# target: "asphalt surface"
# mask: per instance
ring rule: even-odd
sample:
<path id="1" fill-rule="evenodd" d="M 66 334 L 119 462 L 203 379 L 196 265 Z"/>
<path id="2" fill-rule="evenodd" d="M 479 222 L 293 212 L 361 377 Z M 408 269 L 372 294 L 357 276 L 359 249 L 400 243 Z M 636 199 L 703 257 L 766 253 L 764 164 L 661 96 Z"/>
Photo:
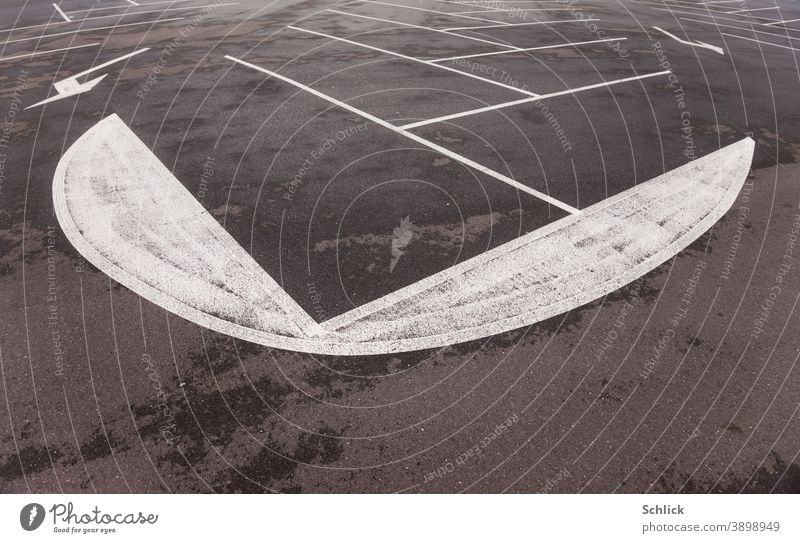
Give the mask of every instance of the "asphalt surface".
<path id="1" fill-rule="evenodd" d="M 0 491 L 10 492 L 800 492 L 800 339 L 798 331 L 800 193 L 799 22 L 772 23 L 800 18 L 800 6 L 790 0 L 715 3 L 679 2 L 458 2 L 396 0 L 396 4 L 187 0 L 135 6 L 125 1 L 62 0 L 67 21 L 46 1 L 4 0 L 0 9 L 0 113 L 4 118 L 0 154 L 0 380 Z M 606 298 L 529 328 L 442 349 L 382 357 L 326 357 L 270 349 L 202 329 L 149 303 L 84 262 L 64 237 L 53 214 L 51 184 L 58 160 L 71 143 L 106 115 L 117 113 L 242 246 L 318 321 L 331 318 L 563 217 L 564 211 L 291 85 L 226 59 L 228 55 L 270 70 L 399 126 L 527 97 L 520 89 L 543 95 L 632 77 L 623 82 L 413 128 L 414 133 L 579 209 L 750 135 L 757 143 L 752 174 L 732 211 L 692 246 L 652 272 Z M 23 111 L 54 93 L 53 83 L 146 46 L 150 50 L 92 74 L 109 74 L 93 91 Z M 530 48 L 589 41 L 596 43 L 437 62 L 420 62 L 503 50 L 498 44 Z M 490 25 L 516 25 L 441 33 L 430 29 Z M 298 28 L 367 44 L 384 52 L 320 36 Z M 392 264 L 392 241 L 400 239 L 403 254 Z M 694 46 L 660 33 L 655 25 Z M 723 55 L 697 42 L 723 48 Z"/>

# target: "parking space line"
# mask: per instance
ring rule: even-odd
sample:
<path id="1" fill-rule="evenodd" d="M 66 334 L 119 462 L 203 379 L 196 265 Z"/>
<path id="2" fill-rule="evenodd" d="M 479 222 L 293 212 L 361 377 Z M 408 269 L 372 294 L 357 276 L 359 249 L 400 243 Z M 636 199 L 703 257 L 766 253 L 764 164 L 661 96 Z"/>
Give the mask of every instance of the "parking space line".
<path id="1" fill-rule="evenodd" d="M 535 97 L 540 96 L 536 93 L 531 92 L 491 79 L 482 77 L 472 73 L 467 72 L 447 66 L 443 66 L 432 61 L 421 59 L 354 41 L 348 39 L 330 35 L 315 31 L 292 26 L 286 28 L 303 32 L 365 48 L 404 59 L 420 63 L 472 78 L 480 81 Z"/>
<path id="2" fill-rule="evenodd" d="M 533 2 L 537 4 L 556 3 L 563 4 L 563 0 L 507 0 L 487 2 L 464 2 L 444 0 L 437 0 L 439 1 L 467 6 L 490 8 L 492 4 L 496 5 L 500 5 L 520 3 L 529 3 Z M 502 9 L 497 9 L 497 11 L 506 11 Z M 488 4 L 490 5 L 483 5 Z"/>
<path id="3" fill-rule="evenodd" d="M 651 2 L 642 0 L 638 0 L 634 3 L 657 6 L 663 11 L 667 11 L 674 12 L 675 10 L 670 8 L 689 9 L 693 9 L 707 13 L 716 13 L 725 14 L 724 8 L 719 10 L 713 10 L 701 4 L 692 4 L 688 5 L 678 4 L 668 4 L 660 2 Z"/>
<path id="4" fill-rule="evenodd" d="M 768 23 L 762 23 L 762 25 L 767 26 L 797 22 L 800 21 L 800 17 L 796 19 L 784 20 L 770 22 Z"/>
<path id="5" fill-rule="evenodd" d="M 399 4 L 384 2 L 373 0 L 355 0 L 355 3 L 366 3 L 396 7 L 417 11 L 421 11 L 448 16 L 452 16 L 462 18 L 487 22 L 500 22 L 495 20 L 477 17 L 466 16 L 451 12 L 446 12 L 421 8 Z"/>
<path id="6" fill-rule="evenodd" d="M 586 19 L 574 19 L 550 21 L 541 21 L 518 23 L 513 23 L 502 25 L 487 25 L 467 27 L 459 27 L 443 29 L 446 31 L 473 30 L 497 28 L 509 28 L 522 26 L 541 25 L 548 25 L 561 23 L 565 23 L 588 22 L 601 20 L 596 18 L 588 18 Z"/>
<path id="7" fill-rule="evenodd" d="M 745 14 L 751 12 L 757 11 L 774 10 L 780 10 L 780 7 L 767 7 L 763 8 L 752 8 L 754 9 L 747 8 L 731 11 L 723 12 L 729 14 L 738 14 L 740 13 Z"/>
<path id="8" fill-rule="evenodd" d="M 72 21 L 61 9 L 57 4 L 53 3 L 52 5 L 55 9 L 58 14 L 63 18 L 65 22 L 72 22 Z"/>
<path id="9" fill-rule="evenodd" d="M 778 34 L 755 29 L 751 28 L 735 26 L 719 23 L 704 21 L 681 17 L 680 20 L 689 21 L 712 26 L 728 28 L 763 34 L 785 39 L 794 40 L 800 39 L 800 37 L 794 37 L 782 34 Z M 793 29 L 788 28 L 784 30 L 798 31 Z"/>
<path id="10" fill-rule="evenodd" d="M 56 21 L 40 24 L 32 25 L 20 27 L 15 27 L 3 29 L 0 29 L 0 32 L 15 32 L 23 30 L 38 28 L 61 25 L 68 24 L 64 21 Z"/>
<path id="11" fill-rule="evenodd" d="M 463 59 L 489 56 L 522 52 L 559 48 L 572 47 L 583 45 L 619 41 L 626 40 L 626 37 L 621 37 L 619 38 L 611 38 L 601 39 L 579 42 L 563 43 L 551 45 L 526 48 L 523 48 L 516 51 L 513 50 L 492 52 L 458 56 L 430 60 L 430 62 L 443 62 Z"/>
<path id="12" fill-rule="evenodd" d="M 504 44 L 479 38 L 450 32 L 442 29 L 438 29 L 407 23 L 357 14 L 345 12 L 329 9 L 328 11 L 333 13 L 372 20 L 392 24 L 420 29 L 433 32 L 442 33 L 488 44 L 499 47 L 518 50 L 518 47 Z"/>
<path id="13" fill-rule="evenodd" d="M 240 4 L 237 1 L 232 3 L 216 4 L 212 4 L 196 6 L 191 6 L 153 10 L 134 12 L 117 13 L 108 15 L 102 15 L 73 20 L 75 22 L 83 22 L 108 18 L 143 15 L 143 14 L 162 13 L 174 11 L 183 11 L 199 9 L 231 6 Z"/>
<path id="14" fill-rule="evenodd" d="M 66 47 L 52 50 L 38 51 L 33 52 L 25 54 L 21 54 L 13 56 L 0 58 L 0 62 L 5 61 L 14 60 L 24 58 L 67 51 L 71 50 L 97 46 L 101 44 L 97 41 L 96 43 L 74 46 Z"/>
<path id="15" fill-rule="evenodd" d="M 724 32 L 720 34 L 727 36 L 745 40 L 761 44 L 790 50 L 800 52 L 800 49 L 784 45 L 772 43 L 773 42 L 768 42 L 762 41 L 755 39 L 737 35 L 725 33 Z"/>
<path id="16" fill-rule="evenodd" d="M 516 100 L 476 109 L 411 123 L 399 127 L 408 130 L 419 127 L 482 113 L 495 110 L 537 101 L 549 98 L 561 96 L 614 85 L 654 77 L 671 73 L 670 69 L 663 71 L 599 83 L 580 87 L 541 95 L 537 97 Z"/>
<path id="17" fill-rule="evenodd" d="M 657 8 L 653 8 L 654 10 L 663 11 L 671 14 L 686 15 L 696 16 L 710 18 L 716 20 L 722 20 L 743 23 L 747 24 L 748 21 L 741 19 L 736 19 L 714 15 L 706 14 L 698 12 L 690 12 Z M 759 18 L 764 19 L 763 17 L 754 16 L 750 18 Z M 718 12 L 721 13 L 725 12 Z"/>
<path id="18" fill-rule="evenodd" d="M 125 5 L 118 5 L 116 6 L 110 6 L 94 7 L 86 9 L 74 10 L 66 11 L 70 15 L 80 13 L 91 12 L 105 10 L 119 9 L 126 10 L 131 8 Z M 144 7 L 167 4 L 175 4 L 187 2 L 196 0 L 162 0 L 141 4 L 131 4 L 140 7 Z"/>
<path id="19" fill-rule="evenodd" d="M 573 9 L 571 8 L 525 8 L 521 9 L 517 8 L 513 8 L 513 12 L 531 12 L 554 11 L 565 11 Z M 478 10 L 476 11 L 469 11 L 457 12 L 460 14 L 481 13 L 486 11 L 482 10 Z M 491 10 L 496 13 L 498 10 Z M 502 13 L 504 10 L 499 10 Z"/>
<path id="20" fill-rule="evenodd" d="M 78 29 L 70 31 L 51 34 L 47 34 L 14 40 L 10 40 L 0 43 L 0 45 L 4 45 L 26 41 L 37 40 L 54 37 L 92 31 L 114 29 L 133 26 L 160 23 L 169 22 L 186 19 L 184 17 L 180 17 L 176 18 L 162 19 L 132 23 L 120 24 L 111 26 L 82 29 Z"/>
<path id="21" fill-rule="evenodd" d="M 224 58 L 274 77 L 355 114 L 371 121 L 398 134 L 406 137 L 445 156 L 501 181 L 521 191 L 536 197 L 571 214 L 579 214 L 580 210 L 538 191 L 520 183 L 515 180 L 441 146 L 384 120 L 336 99 L 305 85 L 277 73 L 228 55 Z"/>

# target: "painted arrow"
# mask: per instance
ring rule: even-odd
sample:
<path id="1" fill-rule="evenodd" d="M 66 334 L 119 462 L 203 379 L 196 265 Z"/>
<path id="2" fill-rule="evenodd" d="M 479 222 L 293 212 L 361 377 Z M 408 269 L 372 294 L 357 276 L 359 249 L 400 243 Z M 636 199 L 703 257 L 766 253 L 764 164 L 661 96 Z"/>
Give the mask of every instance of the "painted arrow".
<path id="1" fill-rule="evenodd" d="M 95 72 L 149 50 L 149 48 L 143 48 L 115 59 L 109 61 L 54 83 L 53 86 L 58 93 L 44 100 L 27 107 L 24 109 L 30 109 L 35 107 L 90 91 L 108 75 L 106 73 L 101 76 L 84 83 L 79 83 L 78 79 L 91 73 Z"/>

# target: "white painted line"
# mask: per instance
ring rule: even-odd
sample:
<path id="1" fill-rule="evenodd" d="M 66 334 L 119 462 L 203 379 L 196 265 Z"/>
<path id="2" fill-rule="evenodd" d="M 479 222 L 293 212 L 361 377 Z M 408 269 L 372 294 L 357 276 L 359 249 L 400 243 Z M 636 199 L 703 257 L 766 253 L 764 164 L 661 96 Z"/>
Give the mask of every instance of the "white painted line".
<path id="1" fill-rule="evenodd" d="M 724 32 L 720 34 L 727 36 L 749 41 L 761 44 L 790 50 L 800 52 L 800 49 L 774 43 L 762 41 L 755 39 L 737 35 L 725 33 Z"/>
<path id="2" fill-rule="evenodd" d="M 44 100 L 27 107 L 24 109 L 31 109 L 42 105 L 90 91 L 105 78 L 107 74 L 82 84 L 77 81 L 80 78 L 91 73 L 95 72 L 149 50 L 149 48 L 143 48 L 115 59 L 111 60 L 59 81 L 52 85 L 58 93 Z"/>
<path id="3" fill-rule="evenodd" d="M 800 21 L 800 18 L 796 18 L 798 19 L 783 20 L 766 23 L 762 23 L 762 25 L 767 26 L 797 22 Z"/>
<path id="4" fill-rule="evenodd" d="M 125 0 L 130 4 L 135 6 L 139 6 L 140 5 L 133 0 Z"/>
<path id="5" fill-rule="evenodd" d="M 757 30 L 753 28 L 734 26 L 721 23 L 717 23 L 681 17 L 680 20 L 689 21 L 716 27 L 721 27 L 740 30 L 762 34 L 790 40 L 795 40 L 800 39 L 800 37 L 794 37 L 782 34 L 778 34 L 769 32 L 765 32 L 761 30 Z M 787 28 L 783 30 L 798 32 L 798 30 L 790 29 Z"/>
<path id="6" fill-rule="evenodd" d="M 72 22 L 72 21 L 61 9 L 57 4 L 53 3 L 52 5 L 60 16 L 62 16 L 66 23 L 67 22 Z"/>
<path id="7" fill-rule="evenodd" d="M 705 48 L 716 52 L 721 55 L 724 55 L 724 50 L 720 47 L 711 45 L 707 43 L 699 41 L 695 42 L 684 40 L 673 34 L 657 26 L 653 26 L 654 29 L 683 44 L 688 45 L 692 47 Z"/>
<path id="8" fill-rule="evenodd" d="M 716 21 L 717 20 L 731 21 L 743 24 L 749 24 L 749 21 L 741 19 L 735 19 L 716 15 L 708 14 L 697 12 L 691 12 L 653 8 L 654 10 L 663 11 L 672 14 L 697 16 L 702 17 L 710 18 Z M 760 18 L 758 17 L 750 17 L 753 18 Z M 725 12 L 718 12 L 723 14 Z"/>
<path id="9" fill-rule="evenodd" d="M 501 47 L 511 49 L 519 49 L 518 47 L 470 36 L 450 32 L 445 30 L 426 27 L 418 25 L 368 16 L 328 9 L 326 11 L 343 15 L 366 19 L 397 25 L 425 30 L 445 34 L 492 45 L 497 47 Z"/>
<path id="10" fill-rule="evenodd" d="M 101 44 L 98 42 L 84 45 L 66 47 L 58 49 L 42 51 L 37 51 L 30 53 L 7 57 L 0 58 L 0 62 L 4 61 L 13 60 L 24 58 L 28 58 L 41 55 L 50 54 L 72 50 L 96 46 Z"/>
<path id="11" fill-rule="evenodd" d="M 22 30 L 45 27 L 63 25 L 68 23 L 61 21 L 56 21 L 54 22 L 50 22 L 42 24 L 32 25 L 20 27 L 15 27 L 11 28 L 1 29 L 0 32 L 16 32 Z"/>
<path id="12" fill-rule="evenodd" d="M 467 6 L 485 7 L 488 8 L 492 5 L 501 5 L 519 3 L 530 3 L 534 2 L 538 4 L 554 3 L 563 4 L 565 0 L 499 0 L 488 2 L 456 2 L 444 0 L 437 0 L 439 1 Z M 508 11 L 501 8 L 496 11 Z"/>
<path id="13" fill-rule="evenodd" d="M 505 10 L 508 11 L 512 11 L 516 13 L 532 11 L 571 11 L 572 8 L 524 8 L 523 9 L 517 8 L 513 8 L 513 10 Z M 478 10 L 476 11 L 459 11 L 459 13 L 486 13 L 486 10 Z M 491 13 L 497 13 L 497 10 L 492 10 Z M 500 13 L 505 13 L 501 9 Z"/>
<path id="14" fill-rule="evenodd" d="M 522 48 L 518 50 L 499 51 L 458 56 L 431 60 L 430 62 L 443 62 L 463 59 L 515 53 L 531 51 L 544 50 L 558 48 L 574 47 L 582 45 L 626 40 L 626 37 L 621 37 L 619 38 L 613 38 L 601 39 L 579 42 L 574 42 L 527 48 Z"/>
<path id="15" fill-rule="evenodd" d="M 467 166 L 508 184 L 523 192 L 527 193 L 572 214 L 580 213 L 579 210 L 547 195 L 520 183 L 513 179 L 488 168 L 476 162 L 395 125 L 316 90 L 284 76 L 234 57 L 226 55 L 225 58 L 242 65 L 274 77 L 353 113 L 368 120 L 440 153 Z"/>
<path id="16" fill-rule="evenodd" d="M 111 30 L 126 27 L 162 23 L 183 20 L 187 17 L 178 17 L 176 18 L 162 19 L 147 21 L 132 23 L 121 24 L 110 26 L 81 29 L 70 31 L 24 38 L 14 40 L 10 40 L 0 43 L 0 45 L 4 45 L 26 41 L 36 40 L 40 40 L 48 38 L 85 32 L 89 32 L 101 30 Z"/>
<path id="17" fill-rule="evenodd" d="M 513 8 L 513 13 L 524 12 L 530 12 L 553 11 L 567 11 L 573 8 L 535 8 L 525 9 Z M 475 11 L 467 11 L 457 12 L 461 14 L 480 13 L 487 12 L 486 10 L 477 10 Z M 497 12 L 497 10 L 490 10 L 490 12 Z M 499 13 L 503 13 L 502 9 Z M 512 11 L 511 9 L 507 11 Z"/>
<path id="18" fill-rule="evenodd" d="M 680 4 L 676 5 L 659 2 L 638 1 L 634 3 L 658 6 L 661 11 L 665 11 L 674 12 L 673 7 L 684 9 L 693 9 L 708 13 L 718 13 L 722 14 L 726 13 L 724 9 L 714 10 L 708 8 L 700 4 L 693 3 L 688 5 Z"/>
<path id="19" fill-rule="evenodd" d="M 74 20 L 74 22 L 81 22 L 90 21 L 108 18 L 121 18 L 127 16 L 135 16 L 156 13 L 164 13 L 174 11 L 182 11 L 195 10 L 207 8 L 212 8 L 239 5 L 238 1 L 233 3 L 214 4 L 195 6 L 191 6 L 153 10 L 133 12 L 118 13 L 107 15 L 103 15 Z"/>
<path id="20" fill-rule="evenodd" d="M 451 72 L 510 90 L 532 96 L 538 96 L 538 94 L 491 79 L 482 77 L 478 75 L 447 66 L 443 66 L 432 61 L 417 58 L 350 40 L 330 35 L 315 31 L 292 26 L 288 26 L 287 28 L 298 31 L 304 32 L 333 40 L 335 40 L 397 57 L 431 66 Z"/>
<path id="21" fill-rule="evenodd" d="M 549 25 L 563 23 L 588 22 L 601 20 L 594 18 L 588 18 L 586 19 L 574 19 L 568 20 L 546 21 L 540 21 L 519 23 L 515 23 L 500 25 L 487 25 L 467 27 L 461 27 L 443 29 L 448 32 L 462 30 L 472 30 L 498 28 L 508 28 L 524 26 L 539 25 Z"/>
<path id="22" fill-rule="evenodd" d="M 466 16 L 451 12 L 446 12 L 415 7 L 399 4 L 384 2 L 373 0 L 354 0 L 358 3 L 366 3 L 396 7 L 412 10 L 421 11 L 442 15 L 473 20 L 488 22 L 499 22 L 494 20 L 477 17 Z"/>
<path id="23" fill-rule="evenodd" d="M 740 14 L 738 13 L 746 14 L 750 12 L 758 11 L 773 10 L 780 10 L 780 7 L 767 7 L 763 8 L 747 8 L 731 11 L 727 11 L 723 13 L 730 14 Z"/>
<path id="24" fill-rule="evenodd" d="M 76 10 L 71 10 L 67 12 L 70 15 L 79 13 L 92 12 L 104 10 L 112 10 L 116 9 L 121 10 L 127 10 L 131 8 L 126 5 L 118 5 L 116 6 L 110 6 L 94 7 L 86 9 Z M 145 7 L 158 5 L 171 4 L 169 5 L 187 2 L 196 0 L 164 0 L 153 2 L 136 4 L 139 7 Z"/>
<path id="25" fill-rule="evenodd" d="M 658 76 L 671 73 L 670 69 L 664 71 L 641 75 L 622 79 L 614 80 L 546 94 L 533 98 L 521 99 L 476 109 L 434 118 L 404 125 L 399 128 L 407 130 L 427 125 L 451 120 L 495 110 L 537 101 L 549 98 L 572 94 L 585 91 L 614 85 Z"/>

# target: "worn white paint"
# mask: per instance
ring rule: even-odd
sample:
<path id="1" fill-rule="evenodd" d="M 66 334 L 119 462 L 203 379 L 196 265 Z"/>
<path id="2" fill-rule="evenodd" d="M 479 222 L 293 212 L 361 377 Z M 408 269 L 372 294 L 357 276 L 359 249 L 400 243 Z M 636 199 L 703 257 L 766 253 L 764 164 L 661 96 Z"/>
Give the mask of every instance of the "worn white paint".
<path id="1" fill-rule="evenodd" d="M 87 260 L 117 281 L 157 304 L 201 325 L 239 337 L 246 337 L 248 329 L 272 332 L 278 337 L 310 338 L 323 331 L 215 220 L 123 122 L 115 114 L 100 122 L 77 141 L 61 159 L 56 172 L 53 189 L 56 216 L 67 237 Z"/>
<path id="2" fill-rule="evenodd" d="M 742 140 L 508 243 L 356 309 L 318 325 L 241 248 L 117 116 L 111 116 L 90 129 L 62 156 L 52 185 L 56 216 L 69 240 L 89 262 L 137 294 L 197 324 L 248 341 L 291 350 L 340 355 L 380 354 L 438 347 L 471 340 L 529 325 L 583 305 L 627 284 L 674 256 L 710 228 L 733 204 L 749 171 L 754 147 L 752 139 Z"/>
<path id="3" fill-rule="evenodd" d="M 682 44 L 688 45 L 692 47 L 709 49 L 719 54 L 724 55 L 724 50 L 720 47 L 709 44 L 704 42 L 698 41 L 695 42 L 684 40 L 673 34 L 657 26 L 653 26 L 654 29 Z"/>

